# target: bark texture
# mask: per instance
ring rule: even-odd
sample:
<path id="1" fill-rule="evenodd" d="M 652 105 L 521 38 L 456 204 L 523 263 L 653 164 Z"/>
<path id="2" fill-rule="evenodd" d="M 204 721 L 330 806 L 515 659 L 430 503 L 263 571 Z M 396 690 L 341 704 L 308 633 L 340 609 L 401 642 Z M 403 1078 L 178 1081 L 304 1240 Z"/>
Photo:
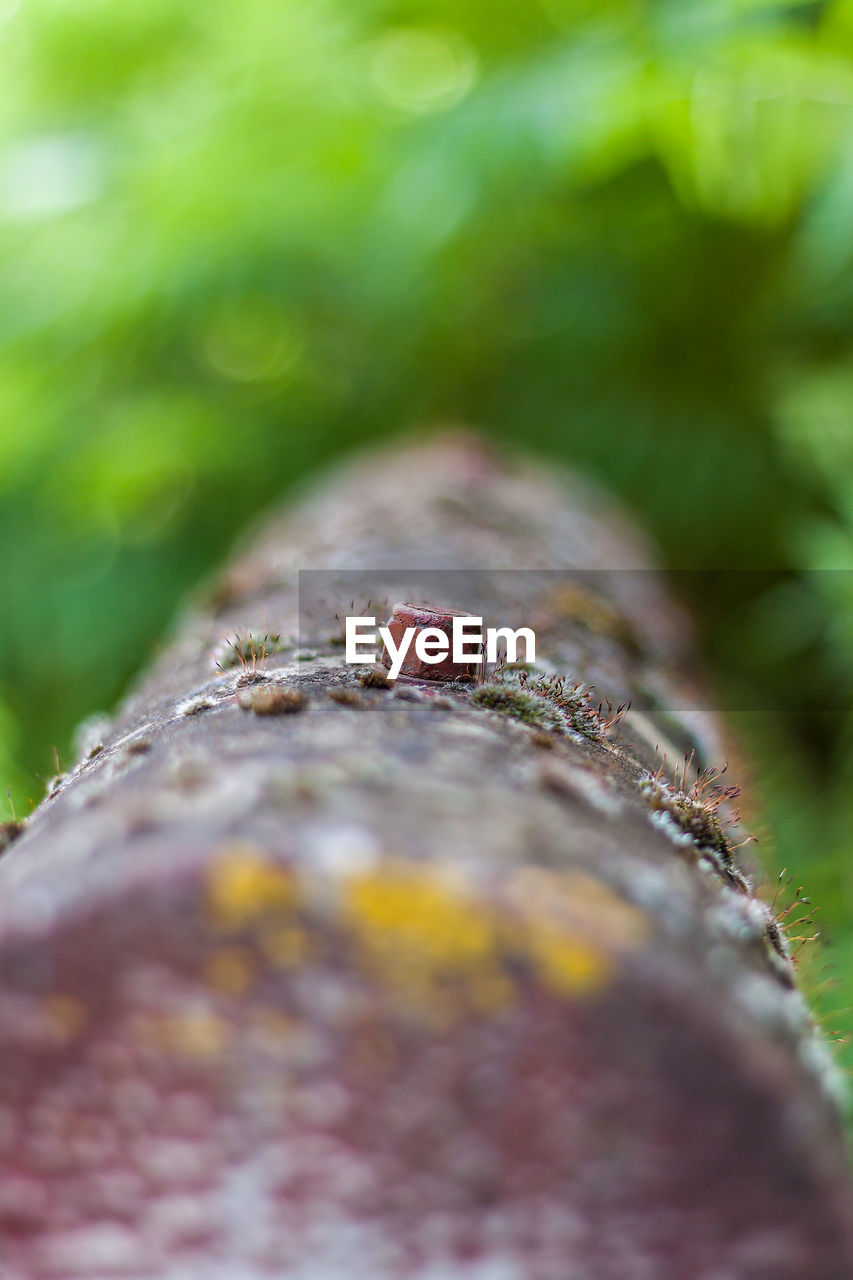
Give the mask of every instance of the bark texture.
<path id="1" fill-rule="evenodd" d="M 797 990 L 782 931 L 754 895 L 711 804 L 655 778 L 658 744 L 674 760 L 693 747 L 701 764 L 722 759 L 719 728 L 696 687 L 688 628 L 655 576 L 636 532 L 575 483 L 497 460 L 476 440 L 454 436 L 356 462 L 264 529 L 198 603 L 112 722 L 86 726 L 79 760 L 0 859 L 0 1275 L 6 1280 L 262 1280 L 848 1280 L 853 1273 L 853 1220 L 833 1069 Z M 299 632 L 296 570 L 308 567 L 379 572 L 426 567 L 518 570 L 466 579 L 466 598 L 432 602 L 535 628 L 548 671 L 587 680 L 634 707 L 615 741 L 566 683 L 502 684 L 499 694 L 418 682 L 367 688 L 342 660 L 334 589 Z M 234 636 L 282 636 L 258 670 L 217 666 Z M 533 571 L 585 569 L 574 581 Z"/>

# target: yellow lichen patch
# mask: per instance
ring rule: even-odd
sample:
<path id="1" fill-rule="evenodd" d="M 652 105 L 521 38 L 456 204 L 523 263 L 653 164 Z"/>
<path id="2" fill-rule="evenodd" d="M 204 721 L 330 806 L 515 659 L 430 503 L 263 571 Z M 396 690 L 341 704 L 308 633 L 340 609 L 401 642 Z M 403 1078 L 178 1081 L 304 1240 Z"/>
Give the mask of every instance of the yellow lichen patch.
<path id="1" fill-rule="evenodd" d="M 371 945 L 379 945 L 404 958 L 407 952 L 425 956 L 436 965 L 456 970 L 479 966 L 495 954 L 497 939 L 494 925 L 481 905 L 466 899 L 442 882 L 437 874 L 385 863 L 385 867 L 366 876 L 354 877 L 346 887 L 346 911 L 364 941 Z"/>
<path id="2" fill-rule="evenodd" d="M 345 890 L 344 913 L 356 933 L 360 944 L 387 989 L 403 993 L 419 1006 L 425 1006 L 438 1023 L 445 1025 L 463 1008 L 491 1014 L 514 1003 L 517 989 L 509 962 L 515 957 L 527 961 L 545 984 L 562 996 L 585 996 L 609 981 L 619 951 L 638 945 L 647 934 L 648 924 L 643 914 L 591 877 L 574 872 L 561 875 L 542 870 L 518 875 L 506 895 L 491 901 L 478 897 L 463 880 L 443 878 L 438 868 L 427 870 L 388 861 L 368 876 L 352 878 Z"/>
<path id="3" fill-rule="evenodd" d="M 82 1031 L 87 1018 L 86 1008 L 79 999 L 69 996 L 56 995 L 46 998 L 43 1003 L 42 1011 L 52 1034 L 57 1040 L 64 1041 L 72 1039 Z"/>
<path id="4" fill-rule="evenodd" d="M 210 868 L 208 875 L 208 908 L 211 919 L 218 928 L 231 931 L 239 929 L 263 914 L 292 908 L 296 901 L 296 886 L 294 877 L 289 870 L 276 864 L 254 845 L 235 844 L 223 847 Z"/>
<path id="5" fill-rule="evenodd" d="M 254 978 L 254 966 L 246 953 L 238 948 L 222 948 L 214 953 L 207 961 L 203 971 L 206 982 L 216 990 L 230 996 L 241 996 L 250 986 Z"/>
<path id="6" fill-rule="evenodd" d="M 511 876 L 506 888 L 507 896 L 517 917 L 517 944 L 533 961 L 549 986 L 565 994 L 588 994 L 605 985 L 611 978 L 620 953 L 636 949 L 648 938 L 651 926 L 647 914 L 619 896 L 600 880 L 574 868 L 561 873 L 542 868 L 524 867 Z"/>
<path id="7" fill-rule="evenodd" d="M 388 861 L 367 875 L 352 877 L 344 888 L 343 912 L 369 965 L 384 988 L 438 1028 L 449 1028 L 461 1011 L 473 1005 L 485 1013 L 494 1011 L 500 999 L 511 1000 L 512 988 L 507 982 L 501 985 L 499 937 L 494 922 L 487 909 L 442 880 L 437 872 Z"/>
<path id="8" fill-rule="evenodd" d="M 540 929 L 531 928 L 528 933 L 528 952 L 546 985 L 562 994 L 587 994 L 606 985 L 612 973 L 612 958 L 598 946 L 580 937 L 567 936 L 554 928 L 544 927 Z"/>
<path id="9" fill-rule="evenodd" d="M 570 933 L 593 937 L 598 945 L 613 951 L 632 950 L 646 942 L 651 930 L 651 921 L 646 913 L 620 896 L 600 880 L 584 872 L 573 869 L 562 872 L 536 868 L 521 868 L 512 875 L 507 890 L 511 901 L 533 927 L 537 921 L 543 927 L 558 927 Z"/>
<path id="10" fill-rule="evenodd" d="M 468 1012 L 489 1016 L 514 1005 L 518 992 L 516 962 L 521 961 L 562 998 L 587 996 L 610 981 L 621 954 L 642 945 L 652 927 L 646 915 L 592 875 L 573 869 L 562 872 L 527 866 L 499 880 L 488 895 L 475 887 L 458 868 L 436 862 L 426 867 L 388 857 L 369 871 L 337 879 L 337 922 L 318 921 L 315 932 L 295 911 L 306 902 L 291 871 L 272 862 L 253 846 L 234 846 L 224 851 L 210 869 L 207 902 L 212 920 L 223 932 L 250 928 L 260 954 L 275 970 L 288 971 L 311 965 L 329 930 L 343 929 L 352 936 L 367 974 L 396 1002 L 443 1029 Z M 253 961 L 238 947 L 224 947 L 208 959 L 204 975 L 213 988 L 235 997 L 243 996 L 254 976 Z"/>

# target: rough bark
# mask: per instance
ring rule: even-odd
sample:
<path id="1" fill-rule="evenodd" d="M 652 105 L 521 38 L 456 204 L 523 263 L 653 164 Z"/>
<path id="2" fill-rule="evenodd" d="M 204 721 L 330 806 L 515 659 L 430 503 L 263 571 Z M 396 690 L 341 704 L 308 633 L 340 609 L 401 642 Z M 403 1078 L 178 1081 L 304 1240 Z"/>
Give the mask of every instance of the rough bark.
<path id="1" fill-rule="evenodd" d="M 79 760 L 0 859 L 0 1274 L 7 1280 L 51 1278 L 369 1280 L 843 1280 L 853 1274 L 853 1221 L 832 1069 L 797 989 L 781 931 L 753 893 L 710 806 L 654 779 L 657 744 L 719 762 L 720 732 L 712 714 L 676 710 L 699 704 L 688 629 L 653 573 L 636 532 L 574 484 L 495 460 L 480 443 L 459 437 L 411 447 L 354 464 L 265 528 L 199 603 L 110 724 L 88 725 Z M 616 741 L 550 685 L 492 710 L 467 689 L 400 681 L 394 688 L 363 687 L 325 619 L 297 645 L 297 568 L 388 569 L 424 566 L 590 571 L 568 589 L 535 572 L 483 575 L 466 598 L 433 602 L 535 626 L 549 667 L 635 704 Z M 259 674 L 213 665 L 233 634 L 284 637 Z"/>

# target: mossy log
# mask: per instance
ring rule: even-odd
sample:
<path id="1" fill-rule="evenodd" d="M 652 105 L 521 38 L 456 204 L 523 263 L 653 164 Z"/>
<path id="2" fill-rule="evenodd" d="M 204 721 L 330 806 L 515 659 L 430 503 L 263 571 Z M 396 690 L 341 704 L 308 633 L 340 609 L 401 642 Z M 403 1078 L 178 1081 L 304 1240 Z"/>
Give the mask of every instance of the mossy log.
<path id="1" fill-rule="evenodd" d="M 782 929 L 757 897 L 715 800 L 688 776 L 676 786 L 657 773 L 661 748 L 673 761 L 692 749 L 700 767 L 723 759 L 719 726 L 703 705 L 689 630 L 658 579 L 635 530 L 576 483 L 495 459 L 477 440 L 452 436 L 361 459 L 264 528 L 198 602 L 113 720 L 86 726 L 78 760 L 0 859 L 0 1275 L 6 1280 L 355 1280 L 848 1280 L 853 1273 L 853 1215 L 833 1068 L 797 988 Z M 298 617 L 298 568 L 376 571 L 431 567 L 481 569 L 473 597 L 432 602 L 535 627 L 548 679 L 504 680 L 496 697 L 466 687 L 387 679 L 344 664 L 335 625 Z M 610 727 L 573 687 L 579 677 L 634 707 Z"/>

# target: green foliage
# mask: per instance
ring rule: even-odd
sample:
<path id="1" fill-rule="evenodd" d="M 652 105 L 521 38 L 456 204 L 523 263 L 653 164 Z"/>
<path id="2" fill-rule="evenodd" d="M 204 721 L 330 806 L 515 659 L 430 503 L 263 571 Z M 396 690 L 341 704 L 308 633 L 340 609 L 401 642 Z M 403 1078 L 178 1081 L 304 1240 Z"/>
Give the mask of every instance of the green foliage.
<path id="1" fill-rule="evenodd" d="M 788 5 L 761 0 L 497 0 L 245 1 L 237 8 L 217 0 L 10 0 L 0 6 L 4 54 L 0 107 L 0 774 L 24 811 L 78 718 L 112 701 L 161 633 L 183 592 L 212 566 L 257 509 L 345 448 L 417 421 L 466 420 L 600 476 L 647 520 L 696 615 L 725 701 L 756 713 L 741 720 L 758 753 L 778 859 L 807 880 L 848 960 L 853 953 L 849 864 L 853 583 L 853 440 L 848 421 L 853 380 L 853 6 L 849 0 Z"/>

